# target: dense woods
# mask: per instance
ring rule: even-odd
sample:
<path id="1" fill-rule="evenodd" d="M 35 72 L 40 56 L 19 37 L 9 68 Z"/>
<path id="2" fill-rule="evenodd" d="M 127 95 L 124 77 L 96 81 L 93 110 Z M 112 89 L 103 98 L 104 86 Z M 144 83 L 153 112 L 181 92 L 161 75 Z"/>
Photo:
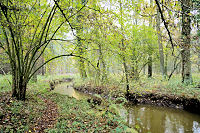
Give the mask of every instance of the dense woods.
<path id="1" fill-rule="evenodd" d="M 90 92 L 105 98 L 108 94 L 113 93 L 118 96 L 118 93 L 124 93 L 124 98 L 134 101 L 133 98 L 141 97 L 137 93 L 143 92 L 154 95 L 158 92 L 164 95 L 171 95 L 186 99 L 195 98 L 196 102 L 180 103 L 176 99 L 174 104 L 180 104 L 187 109 L 191 105 L 191 109 L 198 111 L 199 107 L 200 71 L 200 0 L 100 0 L 102 1 L 94 0 L 0 0 L 0 74 L 3 78 L 1 92 L 5 92 L 4 88 L 8 88 L 13 98 L 24 101 L 28 100 L 26 91 L 35 92 L 34 87 L 40 84 L 47 84 L 46 90 L 49 88 L 48 83 L 50 83 L 50 90 L 55 89 L 57 85 L 74 80 L 73 85 L 74 88 L 85 93 Z M 61 75 L 68 75 L 68 79 L 55 79 Z M 45 75 L 50 77 L 48 81 L 43 81 Z M 143 103 L 149 103 L 145 99 Z M 52 102 L 47 100 L 48 105 Z M 50 110 L 54 108 L 49 105 Z M 67 85 L 68 89 L 72 85 Z M 60 99 L 56 101 L 61 103 Z M 4 82 L 7 85 L 3 86 Z M 164 96 L 161 96 L 162 101 Z"/>

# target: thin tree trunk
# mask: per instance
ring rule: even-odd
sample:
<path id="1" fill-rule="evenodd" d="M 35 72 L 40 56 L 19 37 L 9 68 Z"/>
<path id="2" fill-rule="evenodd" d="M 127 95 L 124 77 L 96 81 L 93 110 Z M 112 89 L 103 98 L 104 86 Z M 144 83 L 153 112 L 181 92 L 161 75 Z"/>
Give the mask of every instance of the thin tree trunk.
<path id="1" fill-rule="evenodd" d="M 37 72 L 33 75 L 32 80 L 33 82 L 37 82 L 37 73 L 39 72 Z M 34 66 L 33 71 L 37 70 L 36 69 L 36 66 Z"/>
<path id="2" fill-rule="evenodd" d="M 45 74 L 45 65 L 41 68 L 41 72 L 44 77 Z M 44 57 L 41 57 L 42 61 L 42 64 L 44 64 Z"/>
<path id="3" fill-rule="evenodd" d="M 166 52 L 165 58 L 165 62 L 164 60 L 165 66 L 165 68 L 164 68 L 166 76 L 168 76 L 168 54 Z"/>
<path id="4" fill-rule="evenodd" d="M 129 90 L 130 90 L 129 84 L 128 71 L 128 67 L 127 67 L 125 55 L 124 54 L 122 58 L 123 60 L 123 64 L 125 73 L 126 83 L 126 93 L 129 94 Z M 124 48 L 124 43 L 122 38 L 122 45 Z"/>
<path id="5" fill-rule="evenodd" d="M 101 74 L 102 72 L 102 78 L 101 79 L 103 83 L 107 78 L 106 65 L 103 57 L 102 48 L 100 44 L 98 45 L 99 49 L 99 52 L 100 56 L 99 54 L 100 58 L 99 56 L 100 62 L 101 65 L 102 63 L 102 69 Z M 101 70 L 101 67 L 100 68 Z"/>
<path id="6" fill-rule="evenodd" d="M 149 56 L 148 59 L 148 78 L 152 77 L 152 71 L 153 73 L 152 67 L 153 63 L 152 62 L 152 51 L 149 51 L 148 56 Z M 151 28 L 152 24 L 152 16 L 149 20 L 149 25 Z M 152 8 L 153 4 L 153 1 L 151 0 L 150 1 L 150 5 Z M 150 47 L 152 46 L 148 46 Z M 148 48 L 150 49 L 152 48 Z"/>
<path id="7" fill-rule="evenodd" d="M 197 41 L 198 46 L 199 46 L 197 50 L 198 54 L 198 72 L 200 72 L 200 37 Z"/>
<path id="8" fill-rule="evenodd" d="M 129 86 L 128 72 L 128 68 L 126 63 L 126 59 L 124 54 L 125 48 L 123 36 L 123 22 L 122 15 L 123 17 L 122 7 L 122 3 L 120 0 L 120 6 L 121 20 L 121 24 L 120 22 L 121 25 L 122 39 L 121 41 L 122 45 L 123 52 L 122 57 L 123 64 L 125 73 L 126 83 L 126 93 L 129 94 L 130 87 Z"/>
<path id="9" fill-rule="evenodd" d="M 148 78 L 152 77 L 152 55 L 150 54 L 148 58 Z"/>

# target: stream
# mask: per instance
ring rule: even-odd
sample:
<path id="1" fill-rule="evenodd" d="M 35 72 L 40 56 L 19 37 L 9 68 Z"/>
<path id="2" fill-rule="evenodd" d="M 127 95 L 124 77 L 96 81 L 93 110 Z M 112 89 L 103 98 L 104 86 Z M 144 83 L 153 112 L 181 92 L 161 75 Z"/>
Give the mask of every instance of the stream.
<path id="1" fill-rule="evenodd" d="M 133 106 L 128 106 L 125 111 L 123 110 L 121 111 L 123 116 L 125 116 L 127 123 L 128 121 L 129 126 L 136 128 L 139 132 L 144 133 L 200 133 L 200 116 L 196 114 L 193 114 L 183 110 L 180 110 L 171 108 L 163 107 L 159 107 L 147 105 L 131 105 Z M 124 112 L 128 111 L 127 112 L 129 113 L 122 113 Z"/>
<path id="2" fill-rule="evenodd" d="M 121 110 L 120 108 L 121 116 L 126 120 L 129 125 L 129 126 L 134 128 L 138 131 L 142 133 L 200 133 L 200 115 L 195 114 L 187 112 L 187 111 L 176 109 L 164 107 L 160 107 L 147 105 L 130 105 Z M 91 97 L 87 94 L 85 94 L 77 91 L 73 89 L 74 88 L 70 86 L 70 83 L 64 83 L 57 85 L 54 91 L 55 93 L 59 93 L 65 95 L 69 95 L 67 96 L 73 97 L 79 100 L 81 99 Z"/>

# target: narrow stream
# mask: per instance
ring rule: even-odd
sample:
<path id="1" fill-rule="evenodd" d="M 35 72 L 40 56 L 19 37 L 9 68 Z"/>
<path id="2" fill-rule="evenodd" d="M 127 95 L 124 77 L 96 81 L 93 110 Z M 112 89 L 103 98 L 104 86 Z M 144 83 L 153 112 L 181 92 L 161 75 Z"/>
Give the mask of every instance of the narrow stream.
<path id="1" fill-rule="evenodd" d="M 138 131 L 142 133 L 200 133 L 200 115 L 195 114 L 187 112 L 187 111 L 169 108 L 164 107 L 160 107 L 145 105 L 137 105 L 131 106 L 131 105 L 127 107 L 126 106 L 125 110 L 120 110 L 122 117 L 124 117 L 129 125 L 134 128 Z M 84 94 L 76 91 L 71 87 L 69 83 L 64 83 L 59 85 L 58 85 L 54 91 L 55 93 L 59 93 L 64 95 L 68 95 L 77 99 L 80 99 L 90 97 L 86 94 Z"/>

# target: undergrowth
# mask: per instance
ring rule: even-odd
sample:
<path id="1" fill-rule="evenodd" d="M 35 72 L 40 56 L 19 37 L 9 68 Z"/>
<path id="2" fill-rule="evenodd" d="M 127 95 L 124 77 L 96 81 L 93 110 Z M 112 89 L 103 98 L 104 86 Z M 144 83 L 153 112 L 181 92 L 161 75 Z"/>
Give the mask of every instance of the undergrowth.
<path id="1" fill-rule="evenodd" d="M 154 93 L 171 95 L 184 96 L 182 97 L 195 98 L 200 99 L 200 88 L 196 87 L 200 84 L 200 74 L 196 73 L 198 74 L 193 74 L 193 83 L 189 85 L 187 85 L 181 82 L 181 76 L 179 75 L 174 75 L 169 81 L 165 79 L 160 75 L 155 75 L 154 74 L 152 78 L 147 78 L 147 76 L 142 76 L 137 80 L 130 79 L 130 93 Z M 114 92 L 118 92 L 119 91 L 125 93 L 126 93 L 126 87 L 125 80 L 123 76 L 117 75 L 110 75 L 107 81 L 103 83 L 99 82 L 92 78 L 88 78 L 83 80 L 79 77 L 80 78 L 77 77 L 75 81 L 76 86 L 90 86 L 90 88 L 98 89 L 99 88 L 103 89 L 104 87 L 104 91 Z"/>
<path id="2" fill-rule="evenodd" d="M 58 94 L 53 94 L 49 96 L 59 105 L 60 112 L 60 116 L 58 121 L 54 129 L 49 129 L 48 132 L 56 133 L 63 132 L 125 132 L 128 130 L 130 130 L 123 119 L 118 115 L 111 112 L 107 109 L 99 111 L 97 108 L 95 109 L 90 106 L 87 102 L 86 100 L 79 100 Z M 133 128 L 132 131 L 134 131 Z"/>
<path id="3" fill-rule="evenodd" d="M 0 128 L 0 132 L 34 132 L 38 129 L 43 128 L 36 124 L 38 119 L 45 114 L 46 104 L 45 99 L 55 102 L 58 107 L 58 112 L 59 114 L 56 120 L 57 121 L 53 128 L 46 129 L 45 131 L 50 133 L 71 132 L 132 132 L 137 132 L 133 129 L 129 128 L 126 124 L 125 120 L 121 117 L 117 111 L 112 111 L 117 109 L 117 105 L 116 105 L 110 101 L 110 105 L 104 106 L 92 106 L 85 100 L 77 100 L 73 98 L 63 95 L 54 93 L 49 91 L 49 84 L 48 80 L 57 79 L 65 77 L 65 76 L 56 77 L 52 78 L 53 77 L 48 77 L 38 76 L 38 80 L 37 83 L 31 82 L 29 83 L 27 93 L 27 98 L 25 102 L 21 101 L 17 101 L 17 100 L 11 97 L 11 87 L 8 86 L 9 82 L 4 78 L 11 79 L 11 76 L 1 76 L 0 79 L 2 88 L 1 89 L 0 98 L 1 96 L 0 109 L 0 121 L 1 119 Z M 34 127 L 37 126 L 37 129 Z"/>

